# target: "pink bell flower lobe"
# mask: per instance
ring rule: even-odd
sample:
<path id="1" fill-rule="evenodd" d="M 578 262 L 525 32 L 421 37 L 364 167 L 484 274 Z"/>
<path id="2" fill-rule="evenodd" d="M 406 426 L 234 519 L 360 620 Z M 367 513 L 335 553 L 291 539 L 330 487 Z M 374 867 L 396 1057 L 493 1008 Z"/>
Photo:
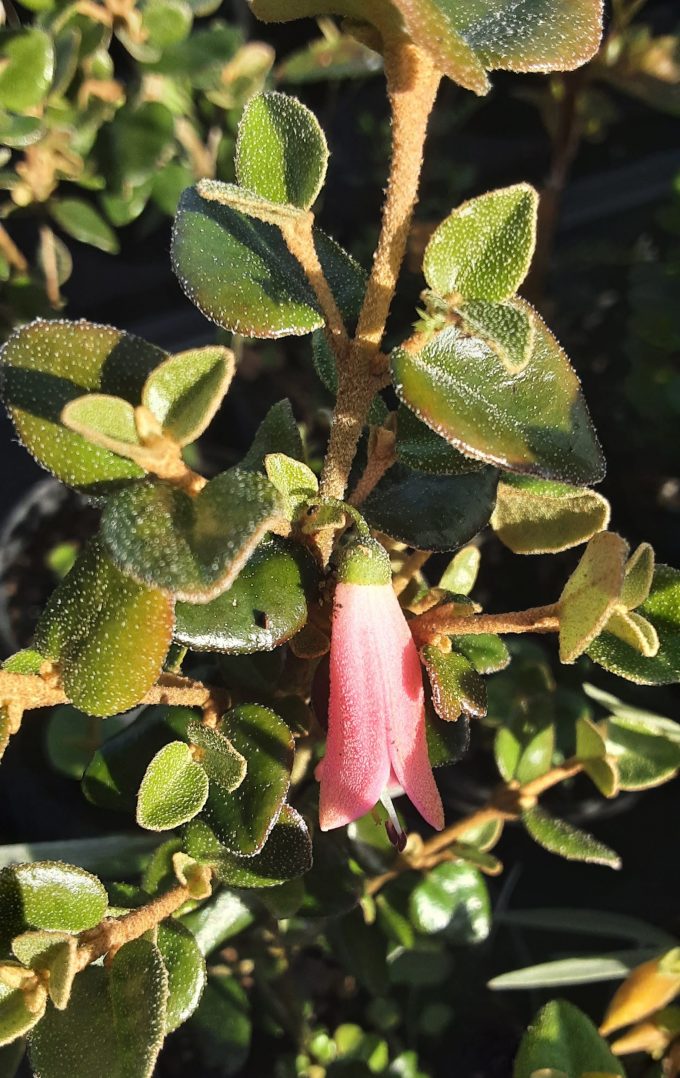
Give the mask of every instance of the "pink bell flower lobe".
<path id="1" fill-rule="evenodd" d="M 335 592 L 330 655 L 330 692 L 326 754 L 320 768 L 320 828 L 325 831 L 348 824 L 371 810 L 392 785 L 399 785 L 426 821 L 440 831 L 445 823 L 442 805 L 429 760 L 426 740 L 424 698 L 421 664 L 409 627 L 392 586 L 389 558 L 383 548 L 374 539 L 360 539 L 345 551 Z"/>

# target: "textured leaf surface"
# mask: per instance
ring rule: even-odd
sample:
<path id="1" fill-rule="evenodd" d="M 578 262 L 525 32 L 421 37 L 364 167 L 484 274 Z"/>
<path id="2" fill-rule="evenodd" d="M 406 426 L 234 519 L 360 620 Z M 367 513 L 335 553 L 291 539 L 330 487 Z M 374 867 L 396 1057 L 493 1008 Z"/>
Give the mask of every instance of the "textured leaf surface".
<path id="1" fill-rule="evenodd" d="M 537 806 L 523 813 L 522 821 L 528 832 L 535 841 L 549 851 L 568 860 L 573 860 L 604 865 L 616 869 L 622 866 L 617 854 L 591 835 L 581 831 L 565 821 L 551 817 L 541 807 Z"/>
<path id="2" fill-rule="evenodd" d="M 97 446 L 140 463 L 140 457 L 143 452 L 137 428 L 134 407 L 127 401 L 109 394 L 88 393 L 69 402 L 62 411 L 61 420 L 65 427 Z"/>
<path id="3" fill-rule="evenodd" d="M 455 721 L 463 711 L 467 714 L 480 717 L 486 714 L 486 690 L 483 680 L 465 657 L 454 651 L 447 654 L 443 653 L 434 645 L 423 648 L 422 658 L 429 677 L 432 691 L 432 703 L 440 718 L 446 721 Z"/>
<path id="4" fill-rule="evenodd" d="M 589 1073 L 625 1077 L 625 1072 L 621 1063 L 611 1052 L 606 1042 L 601 1038 L 591 1020 L 572 1004 L 562 1000 L 553 1000 L 542 1009 L 523 1037 L 515 1063 L 513 1078 L 531 1078 L 538 1071 L 548 1068 L 567 1074 L 580 1076 Z"/>
<path id="5" fill-rule="evenodd" d="M 240 469 L 259 472 L 265 468 L 265 460 L 268 455 L 276 453 L 283 453 L 296 460 L 302 460 L 304 452 L 300 430 L 295 418 L 289 399 L 285 398 L 271 407 L 260 424 L 248 451 L 239 464 Z"/>
<path id="6" fill-rule="evenodd" d="M 400 462 L 415 470 L 431 474 L 457 475 L 480 469 L 484 465 L 465 456 L 423 422 L 408 408 L 403 405 L 398 406 L 397 421 L 396 455 Z"/>
<path id="7" fill-rule="evenodd" d="M 198 1005 L 206 983 L 206 967 L 204 959 L 193 935 L 185 926 L 172 918 L 160 923 L 158 930 L 157 945 L 168 975 L 168 1000 L 166 1018 L 166 1033 L 172 1032 L 190 1017 Z"/>
<path id="8" fill-rule="evenodd" d="M 193 721 L 188 728 L 188 735 L 193 745 L 199 747 L 202 764 L 212 784 L 219 788 L 215 791 L 218 796 L 231 793 L 241 785 L 247 770 L 247 760 L 235 748 L 231 740 L 219 730 L 208 727 L 197 721 Z"/>
<path id="9" fill-rule="evenodd" d="M 202 808 L 207 798 L 209 785 L 208 777 L 200 764 L 194 761 L 189 746 L 182 742 L 173 742 L 161 749 L 150 763 L 139 790 L 137 809 L 137 821 L 140 826 L 148 830 L 160 831 L 172 829 L 194 817 Z"/>
<path id="10" fill-rule="evenodd" d="M 654 657 L 646 657 L 609 633 L 604 632 L 590 644 L 587 653 L 592 659 L 611 672 L 639 684 L 670 684 L 680 681 L 680 571 L 665 565 L 658 565 L 654 571 L 654 579 L 648 598 L 637 610 L 655 629 L 659 640 L 659 650 Z"/>
<path id="11" fill-rule="evenodd" d="M 213 864 L 218 878 L 228 886 L 248 888 L 272 887 L 301 876 L 308 872 L 312 865 L 312 848 L 308 829 L 302 817 L 290 805 L 284 805 L 261 850 L 255 856 L 239 856 L 218 847 L 214 839 L 201 832 L 201 825 L 198 821 L 189 825 L 188 848 Z"/>
<path id="12" fill-rule="evenodd" d="M 193 650 L 219 651 L 223 653 L 242 654 L 272 650 L 295 635 L 307 621 L 308 603 L 315 595 L 317 574 L 311 558 L 299 544 L 273 536 L 266 536 L 259 544 L 230 588 L 207 604 L 177 603 L 175 639 Z"/>
<path id="13" fill-rule="evenodd" d="M 516 554 L 555 553 L 586 542 L 596 533 L 607 528 L 610 517 L 609 502 L 598 493 L 542 480 L 508 474 L 499 481 L 496 504 L 490 525 L 504 544 Z"/>
<path id="14" fill-rule="evenodd" d="M 428 935 L 443 932 L 453 943 L 469 945 L 483 941 L 489 935 L 491 915 L 489 895 L 483 877 L 476 869 L 461 863 L 444 863 L 435 867 L 412 891 L 409 900 L 410 917 L 417 930 Z"/>
<path id="15" fill-rule="evenodd" d="M 526 183 L 493 191 L 462 204 L 435 230 L 425 251 L 423 269 L 429 287 L 443 298 L 457 293 L 465 300 L 502 301 L 515 294 L 527 273 L 535 244 L 538 197 L 536 191 Z M 489 309 L 479 305 L 471 308 L 471 317 L 490 323 Z M 516 307 L 515 311 L 526 313 L 526 308 Z"/>
<path id="16" fill-rule="evenodd" d="M 192 442 L 206 429 L 220 405 L 233 377 L 235 366 L 233 353 L 229 349 L 215 346 L 190 350 L 168 357 L 148 377 L 142 392 L 142 402 L 160 422 L 166 433 L 182 446 Z"/>
<path id="17" fill-rule="evenodd" d="M 273 202 L 293 205 L 302 209 L 309 209 L 317 197 L 325 178 L 328 156 L 328 150 L 324 134 L 314 114 L 296 98 L 277 92 L 267 92 L 255 96 L 247 105 L 240 122 L 236 150 L 236 173 L 240 185 Z"/>
<path id="18" fill-rule="evenodd" d="M 56 1007 L 61 1010 L 65 1009 L 69 999 L 76 971 L 76 959 L 78 943 L 76 936 L 64 932 L 46 931 L 26 932 L 12 940 L 12 950 L 22 964 L 37 971 L 42 971 L 48 974 L 47 987 L 50 998 Z"/>
<path id="19" fill-rule="evenodd" d="M 62 411 L 70 401 L 88 392 L 98 392 L 120 397 L 134 405 L 139 404 L 145 378 L 166 356 L 161 350 L 123 331 L 86 322 L 38 321 L 18 329 L 6 343 L 0 356 L 3 367 L 3 395 L 21 440 L 41 464 L 63 481 L 92 493 L 102 493 L 144 473 L 137 465 L 85 440 L 82 436 L 64 428 L 60 419 Z"/>
<path id="20" fill-rule="evenodd" d="M 572 663 L 584 652 L 605 626 L 619 598 L 623 584 L 628 548 L 624 540 L 613 532 L 601 532 L 592 538 L 576 569 L 567 582 L 559 599 L 560 641 L 560 660 L 565 663 Z"/>
<path id="21" fill-rule="evenodd" d="M 395 539 L 425 550 L 452 550 L 465 543 L 480 531 L 488 522 L 493 508 L 498 473 L 491 468 L 454 476 L 425 474 L 398 464 L 392 467 L 363 503 L 362 511 L 370 525 Z"/>
<path id="22" fill-rule="evenodd" d="M 219 325 L 245 335 L 265 338 L 305 334 L 322 327 L 324 321 L 315 297 L 299 264 L 288 251 L 277 227 L 255 219 L 217 201 L 200 196 L 204 188 L 188 188 L 182 195 L 174 225 L 172 251 L 175 271 L 186 294 L 206 316 Z M 317 230 L 314 235 L 317 253 L 334 295 L 343 310 L 355 284 L 358 271 L 353 260 L 332 241 Z"/>
<path id="23" fill-rule="evenodd" d="M 123 1078 L 118 1061 L 118 1047 L 110 997 L 108 990 L 108 975 L 104 968 L 91 966 L 76 977 L 68 1007 L 64 1012 L 49 1008 L 30 1039 L 30 1056 L 34 1071 L 45 1078 L 72 1078 L 77 1074 L 79 1078 L 101 1078 L 102 1074 L 115 1078 Z"/>
<path id="24" fill-rule="evenodd" d="M 396 393 L 425 423 L 468 456 L 500 465 L 510 471 L 527 473 L 577 484 L 596 482 L 603 476 L 604 463 L 577 378 L 560 346 L 537 316 L 534 349 L 530 363 L 520 375 L 509 376 L 499 364 L 497 356 L 482 341 L 463 336 L 454 326 L 441 331 L 415 353 L 399 347 L 391 354 Z"/>
<path id="25" fill-rule="evenodd" d="M 127 943 L 116 952 L 111 963 L 109 989 L 117 1041 L 120 1074 L 150 1078 L 165 1034 L 168 997 L 168 975 L 160 952 L 156 946 L 147 940 L 140 938 Z"/>
<path id="26" fill-rule="evenodd" d="M 680 768 L 680 726 L 674 723 L 669 729 L 668 720 L 657 721 L 654 716 L 632 716 L 614 714 L 607 719 L 606 734 L 607 750 L 615 763 L 619 774 L 621 789 L 638 790 L 659 785 L 673 778 Z"/>
<path id="27" fill-rule="evenodd" d="M 533 317 L 527 308 L 511 300 L 500 303 L 490 302 L 486 300 L 472 300 L 457 306 L 457 310 L 463 320 L 463 327 L 474 336 L 480 336 L 498 356 L 504 366 L 510 374 L 520 373 L 531 359 L 535 331 Z"/>
<path id="28" fill-rule="evenodd" d="M 172 603 L 161 592 L 138 583 L 119 571 L 105 555 L 98 541 L 92 541 L 78 559 L 74 567 L 52 595 L 39 622 L 36 633 L 36 645 L 46 657 L 60 664 L 64 687 L 74 705 L 88 714 L 104 716 L 119 713 L 137 704 L 156 681 L 171 640 L 173 621 Z"/>
<path id="29" fill-rule="evenodd" d="M 35 992 L 31 1007 L 27 1006 L 26 998 L 21 990 L 12 988 L 0 980 L 0 1047 L 7 1045 L 25 1034 L 39 1022 L 44 1014 L 47 1002 L 47 990 L 40 985 Z"/>
<path id="30" fill-rule="evenodd" d="M 193 498 L 172 484 L 149 480 L 130 487 L 108 501 L 102 519 L 102 536 L 111 558 L 123 571 L 142 583 L 152 585 L 183 600 L 206 602 L 225 591 L 234 580 L 279 512 L 279 500 L 275 490 L 265 477 L 237 469 L 231 469 L 212 480 Z"/>
<path id="31" fill-rule="evenodd" d="M 211 780 L 211 790 L 202 816 L 214 830 L 220 842 L 230 851 L 240 855 L 251 856 L 261 849 L 277 819 L 288 791 L 294 751 L 292 735 L 287 725 L 270 709 L 254 704 L 248 704 L 234 708 L 226 714 L 218 729 L 248 762 L 245 778 L 234 792 L 227 794 Z"/>
<path id="32" fill-rule="evenodd" d="M 80 868 L 57 861 L 43 861 L 14 866 L 2 872 L 2 904 L 7 920 L 14 920 L 18 926 L 57 931 L 78 932 L 94 926 L 104 917 L 108 903 L 107 891 L 96 877 Z"/>

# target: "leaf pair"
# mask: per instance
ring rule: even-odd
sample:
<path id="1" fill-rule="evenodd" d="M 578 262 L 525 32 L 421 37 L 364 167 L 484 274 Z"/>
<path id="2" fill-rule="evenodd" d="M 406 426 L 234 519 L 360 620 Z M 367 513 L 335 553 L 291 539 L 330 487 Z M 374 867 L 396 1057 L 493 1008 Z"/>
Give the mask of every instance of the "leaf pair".
<path id="1" fill-rule="evenodd" d="M 634 609 L 644 603 L 650 592 L 654 574 L 654 554 L 649 544 L 642 544 L 629 559 L 628 546 L 620 536 L 610 532 L 600 532 L 591 539 L 575 571 L 566 583 L 559 601 L 560 635 L 560 660 L 572 664 L 604 631 L 622 640 L 630 648 L 649 659 L 659 651 L 659 638 L 654 626 Z"/>
<path id="2" fill-rule="evenodd" d="M 528 185 L 521 184 L 476 198 L 455 210 L 434 233 L 425 252 L 424 269 L 428 283 L 437 295 L 432 307 L 436 332 L 417 334 L 406 346 L 395 348 L 390 359 L 397 395 L 426 425 L 466 456 L 519 472 L 580 485 L 597 481 L 603 475 L 603 461 L 577 378 L 561 348 L 535 312 L 514 294 L 526 275 L 535 242 L 536 194 Z"/>

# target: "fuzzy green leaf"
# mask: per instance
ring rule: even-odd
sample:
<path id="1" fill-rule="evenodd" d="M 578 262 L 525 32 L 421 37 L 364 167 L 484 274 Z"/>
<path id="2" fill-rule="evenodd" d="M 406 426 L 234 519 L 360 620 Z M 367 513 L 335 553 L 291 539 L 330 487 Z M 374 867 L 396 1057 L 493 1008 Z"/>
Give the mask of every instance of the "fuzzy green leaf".
<path id="1" fill-rule="evenodd" d="M 214 792 L 219 796 L 231 793 L 241 785 L 247 771 L 247 761 L 241 753 L 237 751 L 232 742 L 219 729 L 213 729 L 195 720 L 189 724 L 187 732 L 191 743 L 199 748 L 202 765 L 211 783 L 218 789 Z"/>
<path id="2" fill-rule="evenodd" d="M 621 868 L 621 861 L 617 854 L 591 835 L 581 831 L 565 821 L 551 817 L 538 805 L 522 813 L 522 821 L 531 837 L 540 845 L 549 851 L 565 859 L 604 865 L 616 869 Z"/>
<path id="3" fill-rule="evenodd" d="M 621 594 L 621 603 L 628 610 L 633 610 L 645 602 L 649 595 L 654 579 L 654 563 L 655 559 L 653 548 L 647 543 L 641 543 L 630 557 L 626 566 L 625 580 Z"/>
<path id="4" fill-rule="evenodd" d="M 535 246 L 538 199 L 536 191 L 528 183 L 493 191 L 462 204 L 435 230 L 425 251 L 423 269 L 429 288 L 442 297 L 457 295 L 466 300 L 502 301 L 514 295 L 526 276 Z M 488 324 L 490 319 L 483 317 L 483 307 L 476 310 Z M 516 310 L 526 314 L 526 308 L 517 306 Z"/>
<path id="5" fill-rule="evenodd" d="M 33 991 L 30 1008 L 24 993 L 19 989 L 11 988 L 0 979 L 0 1047 L 10 1044 L 18 1038 L 22 1036 L 39 1023 L 45 1012 L 48 997 L 46 988 L 39 984 Z"/>
<path id="6" fill-rule="evenodd" d="M 185 1022 L 194 1012 L 199 1004 L 206 982 L 206 965 L 193 934 L 181 923 L 173 919 L 168 919 L 158 926 L 157 945 L 168 975 L 168 999 L 165 1030 L 168 1034 Z"/>
<path id="7" fill-rule="evenodd" d="M 606 739 L 607 751 L 616 765 L 620 778 L 621 789 L 628 790 L 645 789 L 659 785 L 673 778 L 680 769 L 680 726 L 675 723 L 646 714 L 632 715 L 614 713 L 608 718 L 606 726 Z"/>
<path id="8" fill-rule="evenodd" d="M 258 545 L 237 578 L 228 590 L 207 604 L 177 603 L 175 639 L 193 650 L 238 654 L 246 654 L 272 650 L 295 635 L 307 621 L 308 605 L 316 593 L 317 574 L 311 557 L 299 544 L 274 536 L 266 536 Z"/>
<path id="9" fill-rule="evenodd" d="M 209 783 L 207 774 L 201 765 L 194 761 L 189 747 L 183 742 L 173 742 L 162 748 L 149 765 L 139 790 L 137 808 L 137 823 L 146 830 L 161 831 L 172 829 L 193 818 L 203 807 L 208 795 Z"/>
<path id="10" fill-rule="evenodd" d="M 49 995 L 56 1008 L 62 1011 L 67 1006 L 77 968 L 76 962 L 78 941 L 75 936 L 63 932 L 47 931 L 35 931 L 21 934 L 12 941 L 12 950 L 21 963 L 29 968 L 48 973 L 47 987 Z"/>
<path id="11" fill-rule="evenodd" d="M 591 539 L 576 569 L 565 585 L 559 600 L 560 642 L 560 660 L 564 663 L 573 663 L 592 643 L 605 626 L 618 601 L 624 581 L 625 566 L 628 554 L 627 544 L 620 536 L 611 532 L 600 532 Z"/>
<path id="12" fill-rule="evenodd" d="M 391 360 L 397 394 L 422 420 L 468 456 L 500 465 L 506 469 L 579 484 L 594 482 L 602 477 L 604 464 L 576 375 L 554 337 L 535 314 L 536 329 L 534 347 L 530 362 L 522 373 L 510 378 L 499 364 L 496 354 L 480 340 L 466 337 L 454 326 L 436 333 L 418 352 L 397 347 Z"/>
<path id="13" fill-rule="evenodd" d="M 266 474 L 273 486 L 279 491 L 286 508 L 286 515 L 288 519 L 294 519 L 303 503 L 318 494 L 318 481 L 315 475 L 307 465 L 282 453 L 271 453 L 266 456 L 264 462 Z"/>
<path id="14" fill-rule="evenodd" d="M 484 675 L 494 673 L 504 669 L 510 664 L 511 658 L 507 647 L 500 636 L 493 634 L 456 635 L 453 644 L 455 649 L 467 658 L 477 672 Z"/>
<path id="15" fill-rule="evenodd" d="M 470 724 L 467 716 L 461 714 L 457 720 L 453 722 L 443 720 L 437 714 L 431 701 L 426 702 L 426 733 L 429 759 L 433 768 L 447 766 L 460 760 L 469 749 L 470 739 Z"/>
<path id="16" fill-rule="evenodd" d="M 193 1039 L 206 1072 L 215 1071 L 229 1078 L 242 1072 L 249 1053 L 252 1030 L 249 995 L 232 973 L 211 973 L 199 1007 L 191 1021 L 190 1027 L 194 1035 Z"/>
<path id="17" fill-rule="evenodd" d="M 284 805 L 259 852 L 253 856 L 239 856 L 224 849 L 200 820 L 188 825 L 186 843 L 192 855 L 212 864 L 218 879 L 229 886 L 241 888 L 256 888 L 277 886 L 289 880 L 305 875 L 312 866 L 312 851 L 309 833 L 303 818 L 290 805 Z"/>
<path id="18" fill-rule="evenodd" d="M 62 424 L 94 445 L 134 461 L 142 468 L 144 451 L 138 434 L 134 406 L 127 401 L 109 394 L 88 393 L 69 402 L 62 411 L 61 418 Z"/>
<path id="19" fill-rule="evenodd" d="M 396 463 L 386 474 L 363 503 L 362 511 L 370 525 L 394 539 L 424 550 L 452 550 L 467 542 L 485 526 L 492 512 L 497 481 L 497 472 L 491 468 L 459 475 L 433 475 L 415 471 Z"/>
<path id="20" fill-rule="evenodd" d="M 469 595 L 475 584 L 481 560 L 481 555 L 477 546 L 470 545 L 463 548 L 456 553 L 439 580 L 439 587 L 455 594 L 462 595 Z"/>
<path id="21" fill-rule="evenodd" d="M 208 346 L 187 351 L 168 357 L 148 377 L 142 392 L 142 402 L 161 423 L 164 433 L 183 446 L 197 439 L 209 425 L 230 385 L 235 369 L 234 355 L 229 349 L 217 346 Z"/>
<path id="22" fill-rule="evenodd" d="M 62 932 L 79 932 L 97 925 L 106 913 L 108 898 L 104 887 L 96 877 L 80 868 L 57 861 L 43 861 L 12 866 L 1 873 L 0 902 L 3 923 L 10 926 L 14 934 L 28 928 Z"/>
<path id="23" fill-rule="evenodd" d="M 409 900 L 410 917 L 416 929 L 428 935 L 442 933 L 453 943 L 467 945 L 482 942 L 489 934 L 491 919 L 490 899 L 483 877 L 475 868 L 456 862 L 441 864 L 432 869 L 412 891 Z"/>
<path id="24" fill-rule="evenodd" d="M 271 454 L 282 453 L 298 461 L 302 460 L 304 452 L 300 430 L 294 416 L 290 401 L 286 397 L 271 407 L 260 424 L 248 451 L 239 464 L 239 469 L 251 471 L 264 471 L 266 457 Z"/>
<path id="25" fill-rule="evenodd" d="M 533 1078 L 537 1072 L 554 1070 L 571 1078 L 579 1078 L 586 1074 L 596 1074 L 625 1077 L 625 1072 L 621 1063 L 614 1055 L 589 1018 L 571 1003 L 559 999 L 550 1002 L 542 1009 L 523 1037 L 515 1062 L 513 1078 Z"/>
<path id="26" fill-rule="evenodd" d="M 400 404 L 397 413 L 397 433 L 395 449 L 397 458 L 400 462 L 415 470 L 436 475 L 458 475 L 481 469 L 484 465 L 465 456 L 419 419 L 410 409 Z"/>
<path id="27" fill-rule="evenodd" d="M 527 308 L 515 301 L 509 300 L 498 303 L 485 300 L 473 300 L 455 306 L 462 319 L 462 327 L 472 335 L 479 337 L 496 353 L 509 374 L 518 374 L 526 367 L 532 355 L 535 330 L 534 320 Z"/>
<path id="28" fill-rule="evenodd" d="M 324 182 L 328 158 L 328 150 L 324 134 L 314 114 L 296 98 L 277 92 L 268 92 L 254 96 L 247 105 L 240 122 L 236 150 L 236 174 L 240 185 L 273 202 L 292 205 L 306 210 L 313 204 Z"/>
<path id="29" fill-rule="evenodd" d="M 151 1078 L 165 1034 L 169 990 L 168 986 L 169 978 L 159 949 L 147 940 L 140 938 L 127 943 L 116 952 L 110 966 L 109 991 L 118 1048 L 120 1074 L 143 1078 Z"/>
<path id="30" fill-rule="evenodd" d="M 445 721 L 456 721 L 462 712 L 477 717 L 486 715 L 486 690 L 483 680 L 464 656 L 453 651 L 447 654 L 443 653 L 435 646 L 428 646 L 422 649 L 422 659 L 429 677 L 432 691 L 432 703 L 438 715 Z"/>
<path id="31" fill-rule="evenodd" d="M 299 264 L 288 251 L 277 226 L 250 217 L 215 199 L 213 189 L 200 185 L 187 189 L 180 200 L 173 233 L 172 254 L 175 271 L 186 294 L 206 316 L 225 328 L 249 336 L 265 338 L 305 334 L 323 326 L 324 319 L 315 296 Z M 338 303 L 343 309 L 355 286 L 357 269 L 352 259 L 330 239 L 316 229 L 315 242 L 323 269 Z"/>
<path id="32" fill-rule="evenodd" d="M 193 498 L 172 484 L 149 480 L 122 491 L 107 502 L 102 519 L 102 536 L 110 556 L 120 569 L 142 583 L 152 585 L 189 602 L 207 602 L 229 588 L 280 511 L 278 494 L 263 476 L 232 468 L 212 480 Z"/>
<path id="33" fill-rule="evenodd" d="M 247 761 L 246 777 L 231 794 L 220 788 L 211 778 L 211 788 L 202 816 L 214 830 L 219 840 L 230 852 L 244 856 L 252 856 L 260 851 L 277 819 L 288 791 L 294 751 L 292 736 L 288 727 L 271 709 L 254 704 L 235 707 L 225 715 L 218 729 Z"/>
<path id="34" fill-rule="evenodd" d="M 171 639 L 173 624 L 173 613 L 171 601 L 159 591 L 137 583 L 119 571 L 105 555 L 98 540 L 92 540 L 79 557 L 75 565 L 52 595 L 38 624 L 36 635 L 37 648 L 49 659 L 60 664 L 64 688 L 74 705 L 88 714 L 106 716 L 125 711 L 139 702 L 159 676 Z"/>
<path id="35" fill-rule="evenodd" d="M 491 520 L 491 525 L 501 541 L 516 554 L 556 553 L 587 541 L 596 533 L 607 528 L 610 517 L 610 509 L 608 501 L 596 492 L 523 476 L 514 476 L 508 473 L 499 483 L 496 505 Z"/>
<path id="36" fill-rule="evenodd" d="M 61 416 L 66 405 L 87 393 L 100 393 L 121 397 L 133 406 L 139 404 L 146 376 L 167 356 L 160 349 L 120 330 L 83 321 L 73 322 L 37 320 L 15 332 L 4 345 L 0 357 L 3 368 L 3 395 L 21 441 L 40 463 L 64 482 L 94 494 L 106 493 L 128 480 L 144 475 L 140 466 L 88 441 L 62 425 Z"/>

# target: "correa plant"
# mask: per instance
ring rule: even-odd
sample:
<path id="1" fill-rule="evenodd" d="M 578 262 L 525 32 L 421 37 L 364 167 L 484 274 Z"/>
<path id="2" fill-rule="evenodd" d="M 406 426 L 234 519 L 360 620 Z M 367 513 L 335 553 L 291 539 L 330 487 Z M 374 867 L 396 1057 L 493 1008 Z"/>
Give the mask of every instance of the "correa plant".
<path id="1" fill-rule="evenodd" d="M 454 209 L 432 234 L 422 260 L 426 287 L 411 335 L 386 353 L 383 342 L 418 191 L 427 123 L 442 76 L 484 95 L 491 70 L 574 70 L 596 52 L 603 27 L 600 0 L 493 0 L 251 0 L 254 14 L 271 22 L 332 13 L 383 59 L 392 119 L 393 152 L 377 247 L 369 275 L 316 225 L 312 209 L 327 174 L 328 146 L 315 116 L 293 96 L 261 92 L 244 108 L 236 145 L 234 185 L 206 178 L 183 192 L 175 219 L 171 258 L 184 291 L 221 328 L 251 338 L 310 336 L 315 369 L 336 400 L 320 476 L 310 468 L 289 401 L 272 407 L 239 465 L 209 479 L 191 468 L 186 450 L 207 428 L 235 376 L 235 355 L 221 344 L 172 354 L 109 326 L 41 319 L 17 330 L 2 349 L 3 396 L 21 442 L 45 468 L 101 506 L 101 526 L 47 602 L 31 646 L 8 659 L 0 672 L 3 746 L 36 709 L 59 706 L 53 742 L 68 768 L 67 733 L 104 718 L 108 734 L 80 767 L 84 794 L 95 806 L 134 815 L 142 833 L 90 842 L 73 865 L 56 859 L 12 863 L 0 874 L 0 1032 L 8 1068 L 18 1065 L 27 1036 L 31 1066 L 40 1076 L 150 1076 L 166 1035 L 188 1020 L 211 1065 L 235 1074 L 247 1056 L 252 995 L 265 1029 L 283 1031 L 295 1047 L 275 1073 L 320 1075 L 345 1061 L 363 1073 L 421 1075 L 417 1056 L 396 1041 L 345 1023 L 331 1036 L 309 1007 L 294 1005 L 289 971 L 310 940 L 327 950 L 374 995 L 373 1026 L 390 1031 L 389 986 L 436 985 L 447 957 L 430 937 L 449 933 L 470 945 L 488 932 L 489 899 L 482 874 L 502 871 L 493 849 L 506 823 L 517 820 L 537 843 L 560 857 L 619 867 L 617 853 L 540 805 L 542 794 L 585 773 L 605 799 L 671 779 L 680 765 L 677 726 L 591 688 L 599 716 L 556 685 L 530 650 L 509 652 L 505 636 L 554 633 L 564 665 L 585 656 L 635 684 L 662 685 L 680 681 L 680 570 L 657 564 L 647 542 L 634 550 L 609 527 L 610 505 L 592 488 L 604 475 L 604 460 L 576 376 L 563 350 L 537 313 L 519 295 L 535 246 L 538 195 L 525 183 L 483 194 Z M 507 613 L 485 613 L 471 598 L 480 551 L 468 542 L 487 526 L 518 556 L 586 546 L 575 569 L 550 603 Z M 617 1057 L 584 1013 L 556 1000 L 524 1036 L 514 1078 L 625 1074 Z M 642 1021 L 655 1051 L 672 1044 L 678 1019 L 664 1010 L 679 988 L 677 949 L 666 946 L 616 996 L 602 1032 Z M 493 731 L 500 782 L 485 805 L 460 820 L 447 821 L 432 769 L 459 759 L 467 749 L 471 719 Z M 511 716 L 486 676 L 498 672 L 522 689 Z M 433 552 L 457 552 L 437 582 L 426 566 Z M 254 933 L 248 959 L 224 943 L 247 927 Z M 403 792 L 410 802 L 400 814 L 392 800 Z"/>

